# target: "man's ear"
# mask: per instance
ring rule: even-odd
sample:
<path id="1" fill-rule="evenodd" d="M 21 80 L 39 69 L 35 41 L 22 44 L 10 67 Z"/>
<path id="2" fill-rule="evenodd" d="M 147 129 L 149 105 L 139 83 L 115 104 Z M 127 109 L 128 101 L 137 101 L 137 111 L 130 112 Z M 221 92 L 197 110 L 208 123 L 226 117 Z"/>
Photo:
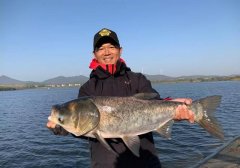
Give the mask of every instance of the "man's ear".
<path id="1" fill-rule="evenodd" d="M 92 54 L 93 58 L 96 58 L 95 53 L 93 50 Z"/>
<path id="2" fill-rule="evenodd" d="M 120 47 L 120 58 L 121 56 L 123 49 L 124 48 Z"/>

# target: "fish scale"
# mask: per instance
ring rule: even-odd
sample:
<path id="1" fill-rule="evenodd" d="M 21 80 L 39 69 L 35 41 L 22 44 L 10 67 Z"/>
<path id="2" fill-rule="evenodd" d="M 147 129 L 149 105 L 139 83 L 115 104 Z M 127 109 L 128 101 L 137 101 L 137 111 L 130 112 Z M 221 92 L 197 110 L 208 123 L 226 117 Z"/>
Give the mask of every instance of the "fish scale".
<path id="1" fill-rule="evenodd" d="M 125 133 L 126 134 L 130 134 L 137 131 L 138 133 L 142 133 L 139 131 L 142 130 L 142 132 L 147 132 L 151 129 L 158 126 L 161 119 L 162 119 L 162 115 L 173 114 L 175 111 L 172 110 L 172 113 L 167 112 L 162 110 L 163 107 L 159 107 L 159 100 L 156 101 L 152 100 L 149 104 L 149 101 L 143 100 L 136 100 L 131 97 L 129 98 L 124 98 L 120 99 L 116 98 L 114 99 L 100 97 L 96 97 L 93 101 L 95 102 L 99 110 L 101 115 L 107 115 L 107 117 L 103 117 L 108 119 L 111 118 L 115 120 L 108 121 L 110 120 L 104 121 L 99 123 L 98 129 L 102 131 L 110 132 L 112 131 L 116 131 L 121 134 Z M 111 112 L 107 112 L 101 111 L 100 105 L 101 106 L 106 106 L 106 104 L 114 106 L 116 102 L 117 99 L 119 103 L 120 102 L 117 106 L 113 107 Z M 102 101 L 102 99 L 107 99 L 102 103 L 97 103 Z M 125 106 L 119 106 L 119 104 L 128 104 Z M 172 115 L 167 115 L 169 116 L 168 120 L 170 120 Z M 109 126 L 111 125 L 115 125 L 115 127 L 113 128 Z M 149 129 L 149 125 L 152 125 L 152 128 L 150 128 Z M 161 113 L 167 113 L 165 114 L 158 115 Z M 131 108 L 129 106 L 130 104 Z M 131 107 L 133 106 L 134 108 Z"/>

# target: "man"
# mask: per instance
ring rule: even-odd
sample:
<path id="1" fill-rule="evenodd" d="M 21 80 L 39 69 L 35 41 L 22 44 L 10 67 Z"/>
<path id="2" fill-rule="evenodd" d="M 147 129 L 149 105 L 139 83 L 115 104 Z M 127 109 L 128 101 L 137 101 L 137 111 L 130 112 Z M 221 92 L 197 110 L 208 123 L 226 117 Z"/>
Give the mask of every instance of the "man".
<path id="1" fill-rule="evenodd" d="M 121 58 L 122 48 L 120 45 L 117 35 L 114 31 L 104 28 L 95 34 L 93 45 L 93 53 L 94 57 L 89 67 L 92 69 L 89 80 L 80 88 L 78 97 L 87 96 L 131 96 L 137 93 L 146 92 L 156 92 L 152 87 L 150 82 L 143 74 L 132 72 L 126 65 L 125 61 Z M 136 157 L 125 145 L 121 139 L 107 139 L 108 144 L 120 155 L 117 156 L 104 147 L 97 139 L 89 139 L 91 156 L 91 167 L 97 168 L 97 167 L 101 168 L 120 167 L 124 168 L 129 167 L 148 168 L 161 167 L 154 144 L 152 133 L 148 133 L 140 136 L 140 157 Z M 191 123 L 195 120 L 192 112 L 187 110 L 186 105 L 179 105 L 175 118 L 176 120 L 181 119 L 188 119 Z M 58 126 L 57 128 L 54 123 L 48 122 L 46 127 L 52 128 L 55 134 L 66 134 L 65 130 Z M 177 101 L 184 102 L 187 104 L 191 104 L 191 99 L 183 99 L 175 99 L 170 101 Z M 160 100 L 160 95 L 158 97 Z"/>

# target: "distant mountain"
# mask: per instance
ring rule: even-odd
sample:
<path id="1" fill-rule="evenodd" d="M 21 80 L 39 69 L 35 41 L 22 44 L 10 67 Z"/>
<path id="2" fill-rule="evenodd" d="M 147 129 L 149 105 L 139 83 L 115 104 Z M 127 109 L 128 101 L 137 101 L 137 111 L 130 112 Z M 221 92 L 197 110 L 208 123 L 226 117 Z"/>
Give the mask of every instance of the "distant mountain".
<path id="1" fill-rule="evenodd" d="M 60 76 L 50 79 L 44 81 L 41 83 L 48 84 L 76 84 L 74 83 L 79 84 L 79 83 L 81 84 L 85 83 L 89 78 L 81 75 L 80 76 L 76 76 L 68 77 Z"/>
<path id="2" fill-rule="evenodd" d="M 144 74 L 148 80 L 153 81 L 153 82 L 156 81 L 167 81 L 165 80 L 169 81 L 177 79 L 175 77 L 171 77 L 163 75 L 150 75 Z"/>
<path id="3" fill-rule="evenodd" d="M 81 75 L 77 76 L 68 77 L 60 76 L 40 82 L 28 81 L 23 81 L 17 80 L 3 75 L 1 76 L 0 77 L 0 85 L 24 85 L 28 87 L 36 85 L 41 86 L 47 85 L 66 84 L 82 84 L 86 82 L 89 78 Z M 195 82 L 214 81 L 219 81 L 236 80 L 240 80 L 240 75 L 221 76 L 213 75 L 206 76 L 204 75 L 182 76 L 178 77 L 173 77 L 162 75 L 150 75 L 144 74 L 149 81 L 154 82 Z"/>
<path id="4" fill-rule="evenodd" d="M 18 84 L 24 84 L 25 82 L 11 78 L 4 75 L 3 75 L 1 76 L 0 77 L 0 84 L 6 85 L 7 84 L 17 85 Z"/>
<path id="5" fill-rule="evenodd" d="M 192 76 L 181 76 L 176 78 L 179 79 L 190 79 L 203 78 L 211 78 L 218 77 L 222 77 L 224 76 L 210 75 L 194 75 Z"/>
<path id="6" fill-rule="evenodd" d="M 45 81 L 44 81 L 41 83 L 48 84 L 67 84 L 71 83 L 69 84 L 79 83 L 83 84 L 84 83 L 90 78 L 83 76 L 79 75 L 81 76 L 77 76 L 69 77 L 59 76 L 55 78 L 49 79 Z M 146 78 L 151 81 L 167 81 L 165 80 L 169 81 L 177 79 L 177 78 L 167 76 L 163 75 L 149 75 L 145 74 Z"/>
<path id="7" fill-rule="evenodd" d="M 80 84 L 78 83 L 82 84 L 86 82 L 89 78 L 86 77 L 81 75 L 80 76 L 76 76 L 68 77 L 60 76 L 50 79 L 46 80 L 42 82 L 26 81 L 22 81 L 11 78 L 7 76 L 2 75 L 1 77 L 0 75 L 0 85 L 16 85 L 33 84 Z"/>

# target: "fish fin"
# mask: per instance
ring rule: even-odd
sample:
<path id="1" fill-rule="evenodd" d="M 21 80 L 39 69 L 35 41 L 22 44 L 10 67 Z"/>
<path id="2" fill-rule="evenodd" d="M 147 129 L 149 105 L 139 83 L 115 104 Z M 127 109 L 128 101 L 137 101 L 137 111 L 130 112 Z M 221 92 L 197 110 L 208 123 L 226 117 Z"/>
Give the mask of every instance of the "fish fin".
<path id="1" fill-rule="evenodd" d="M 110 146 L 102 136 L 97 133 L 93 133 L 93 134 L 97 139 L 100 143 L 101 142 L 102 145 L 110 151 L 117 156 L 119 155 L 110 147 Z"/>
<path id="2" fill-rule="evenodd" d="M 198 103 L 202 105 L 203 111 L 202 117 L 200 120 L 196 121 L 201 126 L 211 134 L 211 135 L 216 137 L 222 140 L 224 139 L 224 134 L 220 126 L 217 121 L 217 120 L 213 115 L 213 114 L 216 110 L 216 109 L 219 105 L 221 101 L 221 96 L 215 95 L 217 96 L 211 96 L 201 99 L 198 100 L 193 102 L 193 106 Z"/>
<path id="3" fill-rule="evenodd" d="M 171 139 L 172 126 L 174 122 L 175 121 L 171 120 L 169 121 L 165 124 L 164 125 L 157 129 L 156 130 L 160 135 L 168 139 Z"/>
<path id="4" fill-rule="evenodd" d="M 86 124 L 84 125 L 80 128 L 81 127 L 76 128 L 76 132 L 74 133 L 73 131 L 73 134 L 77 135 L 75 136 L 80 136 L 84 135 L 92 130 L 90 128 L 89 130 L 88 124 L 84 122 Z"/>
<path id="5" fill-rule="evenodd" d="M 136 93 L 138 94 L 134 94 L 134 97 L 138 99 L 148 100 L 156 98 L 158 95 L 157 93 Z"/>
<path id="6" fill-rule="evenodd" d="M 72 131 L 67 131 L 70 132 L 74 135 L 77 136 L 82 136 L 82 134 L 77 132 Z"/>
<path id="7" fill-rule="evenodd" d="M 138 136 L 126 136 L 122 137 L 122 138 L 127 147 L 138 157 L 140 156 L 139 154 L 140 144 L 140 140 Z"/>

